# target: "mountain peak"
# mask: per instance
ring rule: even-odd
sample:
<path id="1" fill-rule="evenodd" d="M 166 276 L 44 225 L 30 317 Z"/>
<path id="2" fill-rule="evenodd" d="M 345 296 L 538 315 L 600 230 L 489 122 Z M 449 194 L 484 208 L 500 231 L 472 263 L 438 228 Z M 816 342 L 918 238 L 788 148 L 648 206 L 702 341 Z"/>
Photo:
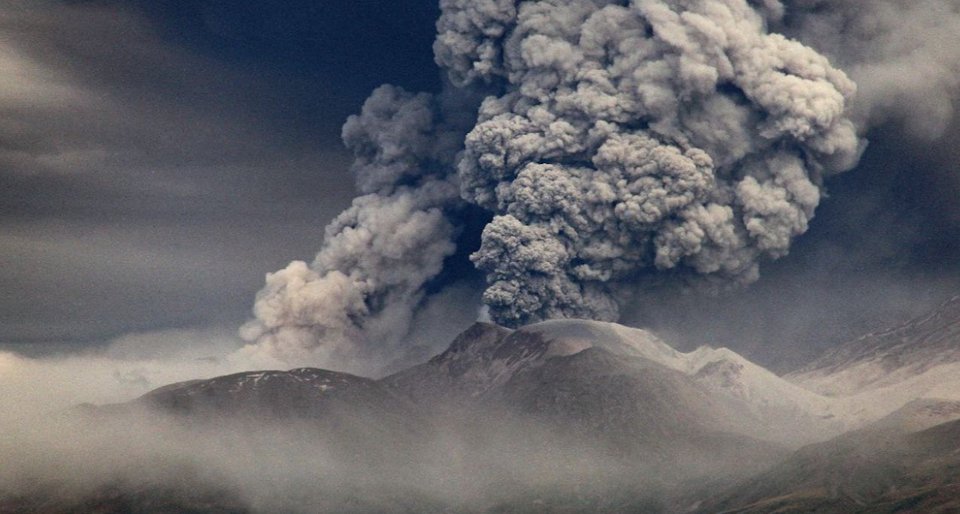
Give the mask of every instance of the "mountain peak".
<path id="1" fill-rule="evenodd" d="M 332 401 L 342 401 L 348 396 L 352 398 L 367 397 L 379 402 L 379 396 L 386 396 L 386 391 L 373 380 L 344 373 L 314 368 L 298 368 L 287 371 L 271 370 L 244 372 L 202 380 L 195 380 L 173 384 L 153 390 L 136 400 L 137 404 L 185 414 L 201 411 L 259 416 L 297 417 L 314 415 Z"/>
<path id="2" fill-rule="evenodd" d="M 452 355 L 471 354 L 479 354 L 514 331 L 492 323 L 477 321 L 457 336 L 445 352 L 437 355 L 432 360 L 442 360 L 451 358 Z"/>

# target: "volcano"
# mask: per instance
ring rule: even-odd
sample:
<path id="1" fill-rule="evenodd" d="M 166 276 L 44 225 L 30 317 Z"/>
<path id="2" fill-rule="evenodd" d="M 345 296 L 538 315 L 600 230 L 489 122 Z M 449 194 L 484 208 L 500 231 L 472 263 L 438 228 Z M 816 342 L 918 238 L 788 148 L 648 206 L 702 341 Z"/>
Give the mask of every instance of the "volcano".
<path id="1" fill-rule="evenodd" d="M 191 438 L 227 438 L 229 451 L 247 451 L 257 456 L 256 465 L 281 469 L 294 459 L 314 478 L 306 485 L 278 472 L 275 485 L 254 494 L 217 476 L 199 459 L 155 455 L 152 465 L 168 470 L 148 480 L 119 479 L 74 492 L 48 484 L 0 502 L 4 512 L 144 511 L 247 512 L 277 511 L 392 512 L 721 512 L 805 511 L 846 512 L 853 507 L 928 509 L 948 505 L 960 476 L 954 457 L 960 450 L 955 435 L 960 409 L 957 381 L 939 380 L 957 365 L 953 358 L 960 300 L 952 300 L 930 315 L 898 327 L 859 338 L 782 378 L 729 349 L 704 347 L 684 354 L 650 332 L 601 321 L 551 320 L 513 330 L 479 321 L 465 330 L 443 352 L 422 363 L 378 379 L 313 368 L 248 372 L 166 385 L 128 403 L 80 408 L 62 415 L 83 419 L 79 431 L 113 430 L 122 439 L 131 426 L 163 426 L 156 436 L 189 447 Z M 192 476 L 189 487 L 168 477 Z M 889 373 L 881 379 L 870 373 L 879 366 Z"/>

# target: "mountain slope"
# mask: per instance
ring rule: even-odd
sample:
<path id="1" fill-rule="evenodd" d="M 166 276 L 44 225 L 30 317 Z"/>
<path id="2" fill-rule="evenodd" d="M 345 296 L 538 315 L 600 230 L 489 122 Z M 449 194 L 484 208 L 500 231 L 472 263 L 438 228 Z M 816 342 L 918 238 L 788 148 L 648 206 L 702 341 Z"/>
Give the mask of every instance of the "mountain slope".
<path id="1" fill-rule="evenodd" d="M 960 351 L 960 297 L 954 297 L 930 313 L 888 330 L 871 333 L 842 345 L 784 378 L 798 385 L 830 397 L 839 412 L 844 412 L 853 430 L 828 441 L 803 447 L 782 463 L 701 505 L 701 512 L 821 512 L 826 513 L 871 512 L 960 512 Z"/>
<path id="2" fill-rule="evenodd" d="M 733 360 L 735 353 L 705 349 L 691 355 L 678 353 L 650 333 L 607 323 L 573 320 L 540 323 L 512 331 L 479 322 L 460 335 L 446 351 L 423 364 L 388 377 L 381 381 L 421 405 L 446 407 L 456 420 L 465 414 L 467 421 L 458 431 L 482 431 L 481 440 L 497 439 L 498 432 L 520 446 L 514 453 L 535 462 L 547 456 L 556 463 L 549 473 L 574 474 L 568 478 L 580 491 L 592 491 L 579 498 L 595 509 L 629 510 L 637 506 L 630 499 L 643 501 L 642 511 L 657 512 L 653 505 L 674 495 L 688 484 L 727 483 L 775 463 L 787 453 L 779 443 L 793 444 L 796 427 L 810 427 L 791 419 L 793 433 L 787 438 L 785 429 L 774 434 L 745 399 L 717 384 L 709 364 Z M 520 500 L 533 493 L 521 490 L 514 492 Z M 518 506 L 516 499 L 508 503 L 510 512 Z M 601 502 L 599 498 L 619 499 L 612 504 Z"/>
<path id="3" fill-rule="evenodd" d="M 960 401 L 933 399 L 925 398 L 911 401 L 899 409 L 880 419 L 868 425 L 863 429 L 877 431 L 893 431 L 903 433 L 915 432 L 960 419 Z"/>
<path id="4" fill-rule="evenodd" d="M 785 379 L 722 347 L 680 353 L 649 332 L 601 322 L 557 319 L 512 330 L 479 322 L 460 334 L 446 350 L 428 361 L 379 380 L 311 368 L 243 373 L 164 386 L 126 404 L 76 410 L 96 432 L 106 425 L 127 438 L 125 425 L 145 427 L 146 436 L 135 434 L 127 448 L 135 451 L 151 437 L 175 443 L 140 460 L 151 462 L 152 478 L 126 482 L 123 473 L 73 495 L 51 495 L 60 485 L 44 485 L 27 496 L 0 496 L 0 510 L 70 512 L 92 505 L 105 512 L 150 511 L 150 507 L 252 512 L 329 510 L 339 512 L 681 512 L 686 511 L 783 512 L 856 512 L 868 507 L 950 505 L 948 496 L 960 482 L 960 454 L 951 421 L 960 418 L 960 400 L 949 395 L 933 400 L 934 382 L 953 384 L 952 365 L 935 351 L 910 348 L 908 342 L 861 345 L 809 369 L 843 374 L 878 361 L 870 352 L 900 355 L 904 378 L 891 384 L 876 380 L 852 396 L 827 397 Z M 942 317 L 916 323 L 922 342 L 940 350 L 952 344 L 942 333 L 954 327 Z M 231 466 L 209 473 L 207 457 L 234 459 L 240 450 L 243 472 L 220 488 L 222 478 L 238 472 Z M 191 473 L 203 477 L 191 495 L 177 490 Z M 207 437 L 195 457 L 190 438 Z M 116 460 L 114 445 L 112 438 L 100 448 Z"/>
<path id="5" fill-rule="evenodd" d="M 960 511 L 960 421 L 952 421 L 919 431 L 904 431 L 902 425 L 892 428 L 884 424 L 841 436 L 833 440 L 806 447 L 769 471 L 751 479 L 700 505 L 699 513 L 796 513 L 815 512 L 827 514 L 868 513 L 943 513 Z"/>
<path id="6" fill-rule="evenodd" d="M 785 447 L 756 438 L 754 428 L 755 420 L 737 403 L 711 392 L 682 373 L 641 357 L 615 355 L 603 348 L 593 347 L 571 355 L 551 358 L 541 366 L 517 374 L 498 391 L 496 400 L 524 416 L 538 421 L 567 439 L 598 446 L 615 461 L 629 468 L 629 462 L 640 458 L 648 463 L 656 462 L 656 473 L 662 481 L 683 483 L 713 479 L 721 473 L 728 479 L 745 476 L 771 464 L 785 455 Z M 745 465 L 732 469 L 729 464 L 731 456 L 737 456 Z"/>
<path id="7" fill-rule="evenodd" d="M 849 396 L 914 380 L 914 388 L 918 388 L 916 378 L 931 373 L 938 373 L 941 379 L 960 370 L 960 295 L 945 302 L 932 312 L 890 329 L 868 334 L 837 347 L 804 367 L 788 374 L 784 378 L 813 391 L 830 396 Z M 944 384 L 942 380 L 931 380 L 931 386 Z M 948 389 L 941 387 L 939 393 L 942 397 Z M 957 395 L 960 400 L 960 387 L 956 387 Z"/>
<path id="8" fill-rule="evenodd" d="M 382 382 L 416 402 L 429 403 L 441 398 L 454 403 L 505 395 L 500 389 L 511 383 L 513 378 L 533 371 L 549 362 L 581 353 L 588 349 L 600 349 L 620 359 L 640 359 L 655 367 L 683 377 L 683 384 L 695 384 L 702 395 L 724 405 L 728 416 L 739 421 L 738 433 L 791 445 L 827 438 L 843 430 L 848 424 L 838 403 L 786 381 L 728 349 L 703 347 L 688 353 L 678 352 L 650 332 L 611 323 L 581 320 L 554 320 L 531 325 L 512 331 L 491 324 L 477 323 L 461 334 L 447 350 L 425 363 L 385 378 Z"/>
<path id="9" fill-rule="evenodd" d="M 348 405 L 354 408 L 394 410 L 401 400 L 375 381 L 353 375 L 312 368 L 300 368 L 287 371 L 262 371 L 238 373 L 206 380 L 194 380 L 161 387 L 139 398 L 136 403 L 184 415 L 219 414 L 277 417 L 320 417 L 329 409 Z"/>

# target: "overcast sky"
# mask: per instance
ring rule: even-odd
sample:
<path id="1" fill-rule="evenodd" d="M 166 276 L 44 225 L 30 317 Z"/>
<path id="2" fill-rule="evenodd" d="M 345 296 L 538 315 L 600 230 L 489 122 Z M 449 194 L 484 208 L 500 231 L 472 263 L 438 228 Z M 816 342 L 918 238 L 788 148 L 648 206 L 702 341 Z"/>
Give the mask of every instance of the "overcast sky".
<path id="1" fill-rule="evenodd" d="M 432 63 L 431 45 L 437 8 L 431 2 L 199 1 L 146 0 L 142 2 L 12 0 L 0 5 L 0 320 L 0 342 L 97 341 L 127 332 L 214 324 L 237 325 L 246 318 L 265 274 L 296 258 L 310 260 L 318 247 L 324 224 L 354 196 L 347 155 L 339 140 L 340 126 L 376 85 L 386 81 L 425 90 L 436 89 L 439 75 Z"/>
<path id="2" fill-rule="evenodd" d="M 348 155 L 340 143 L 340 127 L 378 84 L 391 83 L 413 90 L 438 91 L 440 78 L 431 51 L 437 5 L 427 0 L 276 1 L 226 0 L 59 1 L 6 0 L 0 9 L 0 344 L 26 351 L 87 346 L 133 332 L 218 326 L 232 330 L 246 319 L 265 275 L 296 259 L 310 260 L 319 247 L 324 225 L 354 196 Z M 628 317 L 628 321 L 653 325 L 688 345 L 716 341 L 756 353 L 758 359 L 775 364 L 803 358 L 859 331 L 918 312 L 957 290 L 958 220 L 956 166 L 960 132 L 955 122 L 941 139 L 918 141 L 893 125 L 873 132 L 861 167 L 827 183 L 828 194 L 806 236 L 800 237 L 790 257 L 765 266 L 759 284 L 724 299 L 663 298 Z"/>

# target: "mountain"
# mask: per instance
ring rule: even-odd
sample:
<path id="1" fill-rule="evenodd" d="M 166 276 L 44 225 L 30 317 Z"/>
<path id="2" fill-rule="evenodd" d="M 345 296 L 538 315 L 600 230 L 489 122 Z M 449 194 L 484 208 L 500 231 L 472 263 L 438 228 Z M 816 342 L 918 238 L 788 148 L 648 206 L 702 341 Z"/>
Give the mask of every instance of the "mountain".
<path id="1" fill-rule="evenodd" d="M 889 329 L 867 334 L 837 347 L 805 366 L 784 376 L 789 381 L 828 396 L 850 396 L 887 387 L 908 385 L 912 389 L 910 395 L 924 394 L 917 391 L 925 387 L 936 388 L 931 394 L 960 395 L 960 388 L 954 379 L 947 385 L 942 379 L 960 375 L 960 295 L 945 302 L 931 312 Z M 927 375 L 930 380 L 917 380 Z"/>
<path id="2" fill-rule="evenodd" d="M 219 503 L 209 501 L 219 489 L 196 482 L 197 495 L 175 494 L 169 480 L 108 481 L 76 500 L 70 497 L 40 503 L 49 512 L 68 512 L 93 502 L 108 512 L 119 504 L 140 508 L 165 497 L 188 510 L 197 503 L 232 512 L 238 504 L 253 511 L 310 510 L 323 503 L 328 511 L 471 512 L 570 510 L 577 512 L 663 511 L 679 490 L 731 484 L 781 460 L 793 447 L 823 428 L 805 408 L 808 394 L 728 350 L 701 349 L 688 354 L 677 352 L 648 332 L 600 322 L 556 321 L 510 330 L 490 324 L 476 323 L 457 337 L 447 350 L 422 364 L 378 380 L 312 368 L 249 372 L 164 386 L 126 404 L 81 409 L 96 433 L 118 423 L 125 438 L 124 426 L 172 426 L 151 437 L 164 441 L 214 440 L 218 450 L 182 450 L 149 456 L 156 475 L 234 476 L 236 469 L 209 471 L 224 455 L 250 469 L 276 470 L 278 488 L 231 478 Z M 796 409 L 794 418 L 772 424 L 763 421 L 763 413 L 786 406 Z M 312 477 L 303 484 L 284 474 L 288 466 Z M 45 489 L 14 504 L 23 507 L 50 493 Z M 783 390 L 795 397 L 773 403 L 775 392 Z M 213 461 L 196 460 L 191 454 L 215 456 Z M 284 498 L 279 505 L 261 498 Z"/>
<path id="3" fill-rule="evenodd" d="M 915 432 L 960 419 L 960 401 L 924 398 L 911 401 L 899 409 L 884 417 L 866 426 L 865 429 L 876 431 L 892 431 L 904 433 Z"/>
<path id="4" fill-rule="evenodd" d="M 889 329 L 870 333 L 835 348 L 809 364 L 783 377 L 793 383 L 828 397 L 847 418 L 852 429 L 825 442 L 806 445 L 777 466 L 699 504 L 699 512 L 764 513 L 768 512 L 875 513 L 960 512 L 960 323 L 960 297 L 954 297 L 930 313 Z"/>
<path id="5" fill-rule="evenodd" d="M 855 341 L 782 378 L 729 349 L 704 347 L 680 353 L 648 331 L 602 322 L 575 320 L 548 321 L 511 330 L 488 323 L 475 323 L 430 360 L 378 380 L 315 368 L 249 372 L 167 385 L 125 404 L 76 409 L 83 421 L 73 432 L 110 435 L 99 443 L 98 461 L 121 462 L 133 453 L 138 473 L 123 473 L 79 486 L 43 482 L 18 494 L 0 492 L 0 512 L 275 512 L 331 511 L 336 512 L 844 512 L 952 508 L 950 492 L 960 492 L 960 398 L 952 395 L 960 358 L 953 359 L 960 300 L 951 300 L 931 315 Z"/>
<path id="6" fill-rule="evenodd" d="M 830 421 L 812 413 L 815 395 L 783 380 L 729 350 L 704 348 L 688 354 L 676 351 L 649 332 L 604 322 L 566 320 L 544 322 L 512 330 L 485 323 L 476 323 L 455 339 L 448 349 L 427 362 L 387 377 L 381 381 L 418 405 L 440 407 L 449 412 L 471 411 L 470 424 L 482 427 L 484 441 L 493 433 L 506 434 L 531 461 L 553 456 L 552 474 L 559 469 L 575 469 L 571 488 L 593 493 L 562 501 L 586 504 L 594 511 L 664 511 L 678 492 L 693 487 L 715 487 L 755 473 L 784 457 L 788 449 L 831 430 Z M 515 490 L 506 511 L 514 512 L 532 492 Z M 561 490 L 538 496 L 565 497 Z M 642 508 L 631 502 L 643 499 Z M 499 426 L 490 429 L 489 419 Z"/>
<path id="7" fill-rule="evenodd" d="M 238 373 L 206 380 L 196 380 L 168 385 L 150 392 L 135 401 L 136 405 L 162 410 L 184 416 L 218 415 L 264 417 L 273 419 L 292 418 L 322 418 L 351 412 L 355 414 L 372 413 L 387 417 L 395 417 L 410 410 L 412 406 L 390 389 L 373 380 L 348 374 L 313 368 L 300 368 L 287 371 L 262 371 Z"/>
<path id="8" fill-rule="evenodd" d="M 495 386 L 504 382 L 516 371 L 526 366 L 529 361 L 541 358 L 545 349 L 539 341 L 534 341 L 532 347 L 524 346 L 522 339 L 515 345 L 504 344 L 506 339 L 513 331 L 493 324 L 477 322 L 457 336 L 448 349 L 427 362 L 399 372 L 385 378 L 381 381 L 391 388 L 420 403 L 437 400 L 454 401 L 464 398 L 475 398 L 481 396 Z"/>
<path id="9" fill-rule="evenodd" d="M 531 325 L 512 331 L 491 324 L 477 323 L 461 334 L 448 349 L 427 362 L 387 377 L 383 382 L 415 402 L 430 403 L 440 398 L 456 402 L 514 395 L 523 378 L 548 363 L 563 362 L 591 348 L 618 357 L 607 361 L 607 366 L 612 368 L 621 363 L 639 363 L 632 372 L 620 371 L 621 375 L 635 374 L 642 368 L 648 374 L 665 374 L 676 379 L 672 381 L 696 391 L 696 397 L 710 400 L 716 407 L 704 408 L 693 400 L 675 402 L 671 408 L 679 410 L 686 407 L 705 412 L 699 417 L 726 420 L 713 422 L 720 429 L 791 445 L 825 438 L 842 430 L 846 426 L 835 402 L 788 382 L 728 349 L 703 347 L 689 353 L 678 352 L 648 331 L 605 322 L 578 320 L 554 320 Z M 655 389 L 662 395 L 665 389 L 646 384 L 637 388 L 646 398 Z M 556 385 L 566 385 L 577 378 L 572 370 L 566 379 L 555 378 Z"/>
<path id="10" fill-rule="evenodd" d="M 953 421 L 918 430 L 902 423 L 902 417 L 913 418 L 916 413 L 903 412 L 873 426 L 840 436 L 830 441 L 805 447 L 777 466 L 699 505 L 697 512 L 710 513 L 799 513 L 814 512 L 826 514 L 868 513 L 935 513 L 960 512 L 960 421 Z M 954 401 L 949 407 L 952 417 L 957 418 L 957 405 Z M 916 411 L 916 406 L 906 410 Z"/>

